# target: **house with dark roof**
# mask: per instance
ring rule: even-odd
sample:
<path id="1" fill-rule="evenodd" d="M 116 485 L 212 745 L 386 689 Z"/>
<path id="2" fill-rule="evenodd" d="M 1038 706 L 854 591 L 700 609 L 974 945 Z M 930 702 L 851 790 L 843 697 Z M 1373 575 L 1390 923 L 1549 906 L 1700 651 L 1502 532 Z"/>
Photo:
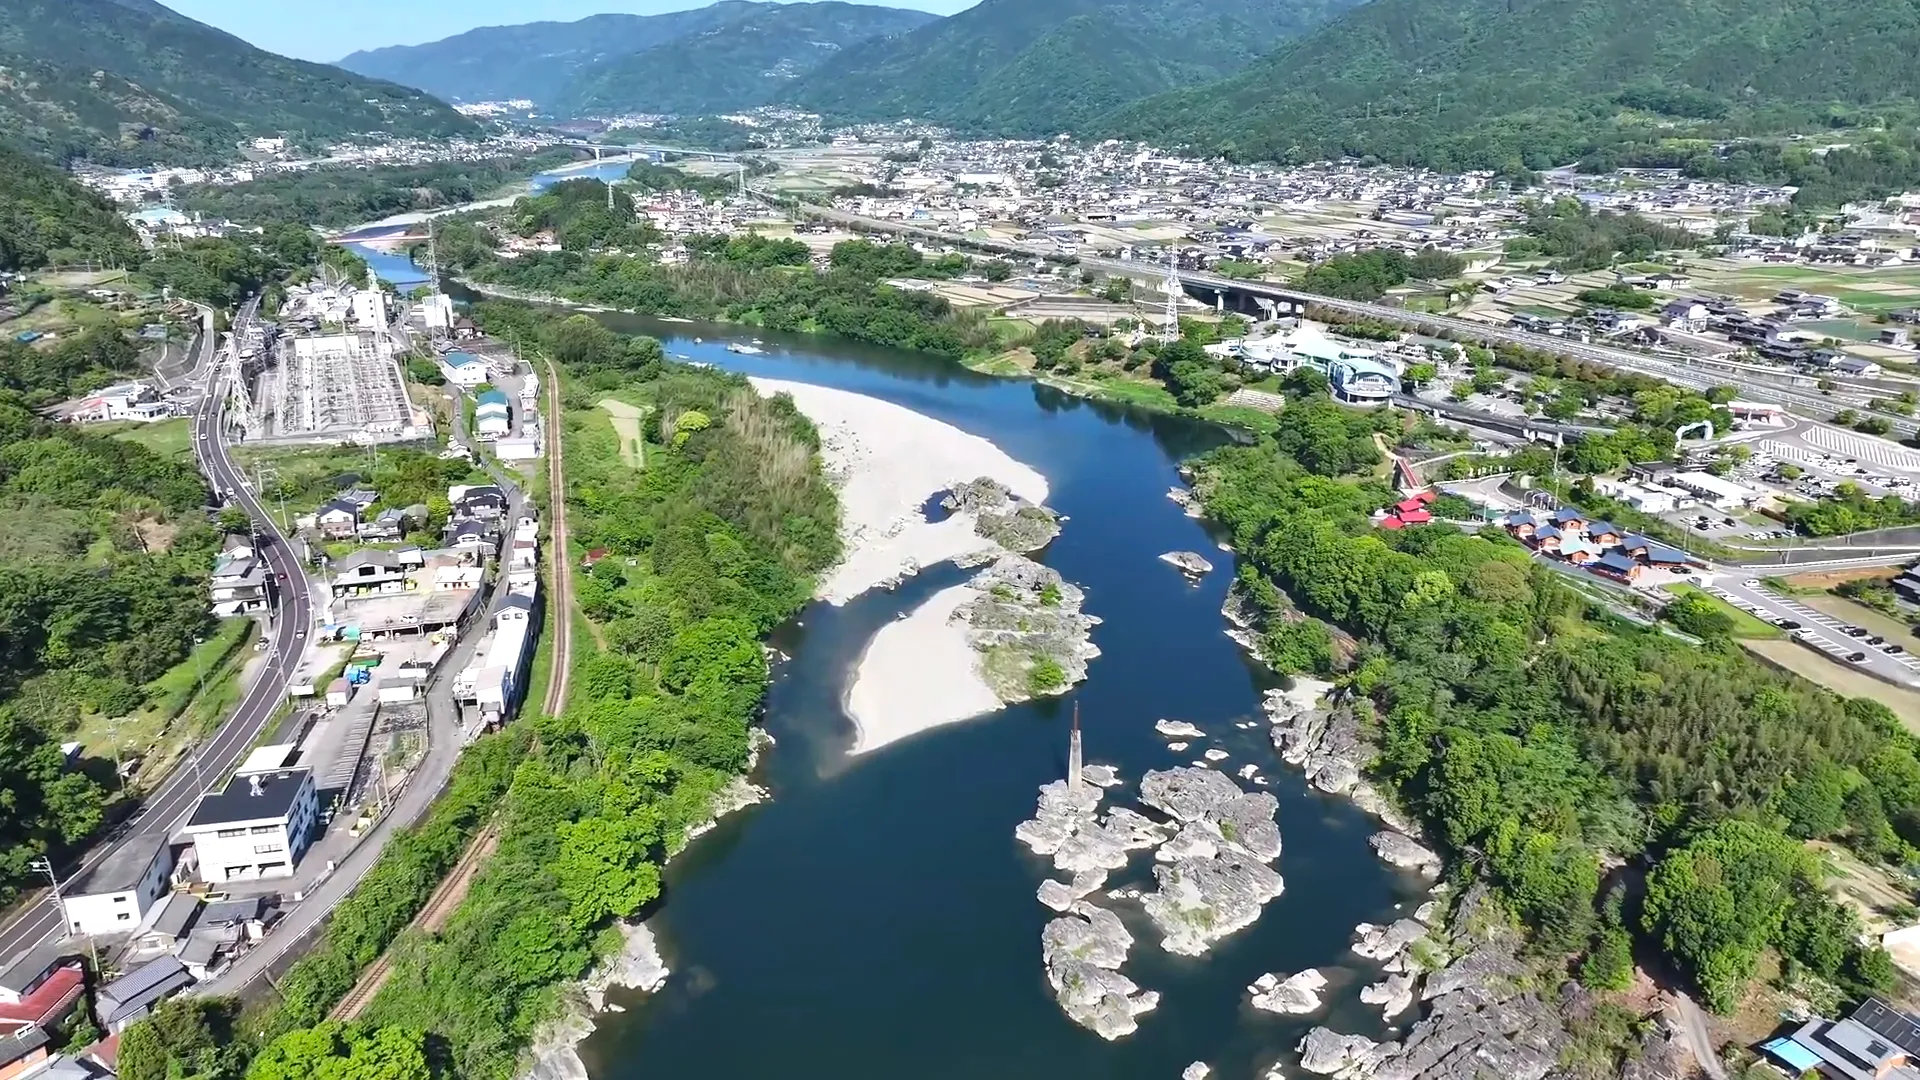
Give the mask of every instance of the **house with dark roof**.
<path id="1" fill-rule="evenodd" d="M 312 770 L 304 767 L 235 774 L 222 789 L 203 794 L 183 830 L 193 839 L 201 877 L 210 883 L 290 876 L 296 863 L 317 833 L 318 797 Z"/>
<path id="2" fill-rule="evenodd" d="M 64 943 L 48 941 L 16 957 L 0 971 L 0 1022 L 52 1026 L 65 1019 L 77 1005 L 85 991 L 85 975 L 79 953 Z"/>
<path id="3" fill-rule="evenodd" d="M 1616 552 L 1609 552 L 1588 563 L 1588 568 L 1599 574 L 1629 583 L 1634 582 L 1645 569 L 1641 564 L 1629 556 Z"/>
<path id="4" fill-rule="evenodd" d="M 150 909 L 167 893 L 174 859 L 165 834 L 137 834 L 111 851 L 68 886 L 62 897 L 70 932 L 81 934 L 129 933 L 142 923 Z"/>
<path id="5" fill-rule="evenodd" d="M 1818 1017 L 1807 1021 L 1790 1034 L 1762 1043 L 1761 1050 L 1800 1075 L 1815 1070 L 1830 1080 L 1920 1080 L 1920 1020 L 1875 998 L 1869 998 L 1844 1019 L 1836 1021 Z"/>
<path id="6" fill-rule="evenodd" d="M 101 1023 L 111 1032 L 118 1033 L 145 1016 L 161 1001 L 191 985 L 194 981 L 182 963 L 173 955 L 166 955 L 137 968 L 99 989 L 96 994 L 96 1012 Z"/>

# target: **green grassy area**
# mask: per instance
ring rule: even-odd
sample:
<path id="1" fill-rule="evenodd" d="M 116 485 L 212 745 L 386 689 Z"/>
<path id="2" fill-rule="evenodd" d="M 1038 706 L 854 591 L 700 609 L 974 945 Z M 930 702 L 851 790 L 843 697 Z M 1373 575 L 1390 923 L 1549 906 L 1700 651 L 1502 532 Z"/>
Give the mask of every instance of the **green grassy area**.
<path id="1" fill-rule="evenodd" d="M 139 422 L 121 422 L 95 426 L 92 431 L 139 444 L 163 456 L 171 458 L 185 458 L 191 454 L 193 439 L 191 417 L 176 417 L 167 420 L 149 423 Z"/>
<path id="2" fill-rule="evenodd" d="M 146 754 L 145 775 L 161 775 L 153 767 L 174 761 L 191 737 L 214 729 L 222 717 L 236 706 L 242 694 L 240 675 L 253 652 L 248 646 L 254 636 L 254 623 L 247 619 L 222 620 L 212 635 L 195 647 L 190 657 L 146 686 L 147 705 L 126 717 L 111 718 L 96 714 L 84 715 L 74 738 L 81 743 L 87 755 L 107 759 L 134 754 Z"/>
<path id="3" fill-rule="evenodd" d="M 1070 377 L 1054 375 L 1039 376 L 1038 381 L 1069 393 L 1169 411 L 1178 410 L 1178 405 L 1170 392 L 1157 383 L 1125 378 L 1105 377 L 1090 372 L 1079 376 Z"/>
<path id="4" fill-rule="evenodd" d="M 1702 597 L 1730 619 L 1733 625 L 1732 636 L 1738 639 L 1758 640 L 1780 638 L 1785 635 L 1782 630 L 1749 613 L 1734 607 L 1723 600 L 1695 586 L 1677 583 L 1665 587 L 1666 591 L 1674 594 Z"/>
<path id="5" fill-rule="evenodd" d="M 1018 377 L 1028 373 L 1004 353 L 990 356 L 974 356 L 963 361 L 963 365 L 971 370 L 986 374 L 1004 377 Z"/>
<path id="6" fill-rule="evenodd" d="M 1257 408 L 1222 404 L 1205 406 L 1197 410 L 1200 416 L 1209 421 L 1260 432 L 1271 432 L 1278 428 L 1278 415 Z"/>

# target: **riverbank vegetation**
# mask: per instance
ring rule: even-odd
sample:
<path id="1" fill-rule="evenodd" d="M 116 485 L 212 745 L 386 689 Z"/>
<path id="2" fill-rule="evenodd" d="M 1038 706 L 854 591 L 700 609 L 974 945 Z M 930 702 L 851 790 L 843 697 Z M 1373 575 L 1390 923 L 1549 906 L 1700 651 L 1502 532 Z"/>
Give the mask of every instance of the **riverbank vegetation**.
<path id="1" fill-rule="evenodd" d="M 239 1025 L 243 1051 L 227 1056 L 213 1080 L 286 1077 L 288 1061 L 337 1070 L 373 1045 L 422 1050 L 433 1075 L 503 1079 L 515 1074 L 519 1053 L 570 1000 L 566 988 L 622 943 L 613 923 L 642 913 L 659 895 L 661 866 L 747 766 L 750 726 L 769 677 L 761 639 L 810 597 L 815 574 L 839 558 L 838 500 L 818 469 L 818 434 L 786 399 L 761 399 L 740 377 L 666 363 L 656 341 L 616 336 L 584 316 L 569 318 L 496 302 L 478 310 L 483 324 L 567 365 L 566 408 L 556 427 L 567 449 L 569 525 L 577 550 L 552 553 L 571 562 L 591 548 L 607 555 L 574 579 L 578 604 L 593 632 L 577 637 L 571 697 L 563 717 L 532 715 L 465 753 L 456 773 L 456 791 L 400 849 L 392 849 L 330 927 L 324 944 L 286 976 L 282 1004 Z M 497 829 L 498 844 L 439 936 L 400 932 L 482 819 Z M 357 1022 L 344 1028 L 323 1023 L 327 1010 L 391 941 L 393 974 Z M 645 469 L 630 467 L 597 402 L 610 396 L 644 406 Z M 157 1046 L 158 1078 L 171 1067 L 194 1075 L 196 1057 L 142 1034 Z"/>
<path id="2" fill-rule="evenodd" d="M 1661 952 L 1722 1012 L 1737 1007 L 1764 954 L 1780 958 L 1782 981 L 1847 997 L 1890 987 L 1893 973 L 1884 951 L 1861 943 L 1857 913 L 1828 899 L 1804 841 L 1833 840 L 1870 859 L 1904 865 L 1920 842 L 1920 743 L 1875 701 L 1840 698 L 1759 664 L 1720 633 L 1698 646 L 1598 611 L 1497 529 L 1473 535 L 1439 524 L 1388 533 L 1372 528 L 1366 515 L 1391 495 L 1346 453 L 1350 431 L 1319 420 L 1293 428 L 1295 444 L 1275 439 L 1217 450 L 1200 462 L 1197 488 L 1210 516 L 1229 527 L 1247 563 L 1241 586 L 1267 618 L 1274 655 L 1295 671 L 1332 670 L 1364 719 L 1376 751 L 1371 769 L 1455 856 L 1455 873 L 1493 883 L 1545 962 L 1616 984 L 1622 928 Z M 1293 629 L 1304 616 L 1340 630 L 1341 643 Z M 1627 889 L 1624 924 L 1615 927 L 1603 917 L 1615 889 Z M 1644 892 L 1630 887 L 1641 875 L 1604 872 L 1624 860 L 1646 872 Z"/>
<path id="3" fill-rule="evenodd" d="M 575 160 L 576 151 L 552 149 L 538 153 L 511 155 L 472 161 L 445 161 L 417 164 L 330 168 L 265 174 L 254 180 L 233 184 L 189 186 L 174 195 L 174 204 L 181 210 L 252 227 L 293 223 L 305 228 L 337 228 L 408 212 L 441 208 L 491 198 L 507 186 Z"/>

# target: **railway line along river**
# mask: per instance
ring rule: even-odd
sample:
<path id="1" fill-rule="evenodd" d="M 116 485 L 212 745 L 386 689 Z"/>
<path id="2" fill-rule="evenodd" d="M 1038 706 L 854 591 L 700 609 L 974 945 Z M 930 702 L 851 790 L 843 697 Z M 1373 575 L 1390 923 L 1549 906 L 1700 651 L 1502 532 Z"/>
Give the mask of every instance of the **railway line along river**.
<path id="1" fill-rule="evenodd" d="M 1085 592 L 1084 612 L 1099 618 L 1086 680 L 1061 697 L 1041 697 L 850 755 L 857 736 L 845 705 L 855 668 L 877 632 L 974 573 L 945 563 L 838 605 L 815 603 L 773 640 L 782 654 L 766 707 L 766 728 L 777 739 L 754 779 L 772 789 L 773 800 L 726 819 L 670 864 L 664 903 L 651 921 L 673 975 L 657 993 L 612 996 L 626 1011 L 606 1015 L 579 1050 L 594 1080 L 658 1077 L 1048 1077 L 1172 1078 L 1198 1060 L 1226 1079 L 1263 1076 L 1314 1023 L 1380 1036 L 1380 1011 L 1356 997 L 1377 968 L 1349 951 L 1357 922 L 1391 922 L 1417 905 L 1426 883 L 1379 862 L 1366 841 L 1379 826 L 1344 799 L 1314 793 L 1273 751 L 1259 701 L 1270 682 L 1225 635 L 1221 607 L 1235 564 L 1204 527 L 1166 497 L 1182 460 L 1230 437 L 1216 426 L 1066 396 L 1036 384 L 977 376 L 943 360 L 823 337 L 766 335 L 758 355 L 727 351 L 741 330 L 600 315 L 611 328 L 660 336 L 670 354 L 750 374 L 863 394 L 979 437 L 1044 478 L 1047 505 L 1065 517 L 1060 535 L 1036 557 Z M 1277 801 L 1284 891 L 1255 922 L 1196 957 L 1170 955 L 1136 900 L 1106 898 L 1106 890 L 1152 885 L 1151 857 L 1140 856 L 1090 899 L 1118 913 L 1136 940 L 1124 974 L 1161 998 L 1134 1033 L 1109 1042 L 1064 1016 L 1043 969 L 1040 930 L 1056 916 L 1034 897 L 1053 867 L 1014 839 L 1014 826 L 1033 815 L 1038 787 L 1065 774 L 1070 703 L 1078 703 L 1088 762 L 1115 766 L 1123 782 L 1106 799 L 1126 805 L 1145 771 L 1186 765 L 1217 748 L 1223 774 L 1255 765 Z M 1247 986 L 1264 973 L 1309 969 L 1328 975 L 1327 1006 L 1310 1015 L 1284 1016 L 1251 1008 Z M 1159 557 L 1173 550 L 1207 551 L 1215 569 L 1194 582 Z M 1178 752 L 1154 726 L 1162 717 L 1185 720 L 1207 733 Z"/>

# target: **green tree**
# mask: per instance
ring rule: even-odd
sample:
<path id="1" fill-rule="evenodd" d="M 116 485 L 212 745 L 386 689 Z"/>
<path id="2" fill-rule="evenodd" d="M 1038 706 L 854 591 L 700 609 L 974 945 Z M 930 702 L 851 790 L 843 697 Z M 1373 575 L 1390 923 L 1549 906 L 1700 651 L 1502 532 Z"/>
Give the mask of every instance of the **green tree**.
<path id="1" fill-rule="evenodd" d="M 1700 988 L 1708 1006 L 1721 1014 L 1734 1010 L 1762 950 L 1776 938 L 1797 890 L 1813 882 L 1810 857 L 1786 835 L 1749 821 L 1727 820 L 1716 823 L 1685 846 L 1665 854 L 1649 877 L 1643 910 L 1645 927 Z"/>

